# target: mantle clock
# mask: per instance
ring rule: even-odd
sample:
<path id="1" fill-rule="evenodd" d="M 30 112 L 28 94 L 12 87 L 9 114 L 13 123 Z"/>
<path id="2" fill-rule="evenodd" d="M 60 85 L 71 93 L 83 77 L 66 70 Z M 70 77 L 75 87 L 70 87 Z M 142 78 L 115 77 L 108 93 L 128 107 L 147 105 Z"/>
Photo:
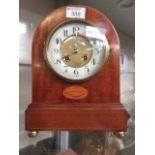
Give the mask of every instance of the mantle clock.
<path id="1" fill-rule="evenodd" d="M 91 7 L 80 5 L 72 5 L 70 6 L 64 6 L 53 11 L 46 16 L 38 26 L 34 35 L 32 49 L 32 102 L 28 107 L 26 111 L 26 130 L 34 134 L 39 131 L 54 130 L 66 130 L 71 131 L 75 130 L 86 131 L 127 131 L 127 126 L 128 114 L 124 107 L 120 102 L 120 64 L 119 60 L 120 52 L 120 48 L 119 39 L 116 31 L 109 19 L 100 12 Z"/>

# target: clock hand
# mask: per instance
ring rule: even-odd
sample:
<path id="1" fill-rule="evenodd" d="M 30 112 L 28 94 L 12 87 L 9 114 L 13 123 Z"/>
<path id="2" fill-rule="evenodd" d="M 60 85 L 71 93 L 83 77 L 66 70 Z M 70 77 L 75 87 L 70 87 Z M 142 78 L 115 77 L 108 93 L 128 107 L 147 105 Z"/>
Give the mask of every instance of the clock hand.
<path id="1" fill-rule="evenodd" d="M 67 55 L 60 58 L 61 59 L 69 60 L 69 57 L 73 55 L 74 54 L 70 55 Z"/>
<path id="2" fill-rule="evenodd" d="M 77 48 L 74 48 L 74 52 L 72 53 L 77 54 L 79 52 Z"/>
<path id="3" fill-rule="evenodd" d="M 73 55 L 78 53 L 79 52 L 77 48 L 75 48 L 72 54 L 61 57 L 61 59 L 65 59 L 63 58 L 69 57 Z"/>
<path id="4" fill-rule="evenodd" d="M 72 54 L 61 57 L 60 59 L 66 59 L 64 60 L 68 61 L 71 59 L 69 57 L 76 54 L 76 52 L 73 52 Z"/>

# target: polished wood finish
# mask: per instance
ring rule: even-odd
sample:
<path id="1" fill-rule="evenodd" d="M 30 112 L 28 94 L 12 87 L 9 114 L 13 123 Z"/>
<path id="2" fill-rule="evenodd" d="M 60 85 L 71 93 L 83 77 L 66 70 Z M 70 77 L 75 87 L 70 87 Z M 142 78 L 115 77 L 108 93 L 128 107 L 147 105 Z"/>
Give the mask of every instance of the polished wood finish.
<path id="1" fill-rule="evenodd" d="M 76 130 L 85 131 L 126 131 L 127 129 L 126 122 L 127 124 L 128 116 L 125 110 L 122 106 L 123 105 L 117 105 L 116 103 L 104 104 L 96 104 L 90 105 L 89 103 L 85 104 L 77 103 L 75 104 L 71 104 L 66 106 L 66 104 L 58 105 L 56 104 L 51 106 L 43 105 L 34 106 L 32 103 L 30 107 L 28 108 L 31 108 L 27 111 L 27 115 L 26 124 L 29 130 L 34 131 L 34 130 L 38 131 L 39 130 L 71 130 L 78 131 Z"/>
<path id="2" fill-rule="evenodd" d="M 70 99 L 66 98 L 63 94 L 63 90 L 68 87 L 75 85 L 75 83 L 68 82 L 56 76 L 48 66 L 44 59 L 44 50 L 45 42 L 50 31 L 63 21 L 67 20 L 65 13 L 66 7 L 62 7 L 48 14 L 45 18 L 39 25 L 35 33 L 33 41 L 32 54 L 32 80 L 33 78 L 32 87 L 32 104 L 30 104 L 26 112 L 26 130 L 38 130 L 82 130 L 125 131 L 127 127 L 128 114 L 120 102 L 120 66 L 119 62 L 120 50 L 119 39 L 114 27 L 107 17 L 106 17 L 100 12 L 90 7 L 86 6 L 79 6 L 86 8 L 86 20 L 91 22 L 98 27 L 105 29 L 105 34 L 109 43 L 111 49 L 109 57 L 106 63 L 101 71 L 97 75 L 90 79 L 76 84 L 87 89 L 89 94 L 84 98 L 78 100 Z"/>

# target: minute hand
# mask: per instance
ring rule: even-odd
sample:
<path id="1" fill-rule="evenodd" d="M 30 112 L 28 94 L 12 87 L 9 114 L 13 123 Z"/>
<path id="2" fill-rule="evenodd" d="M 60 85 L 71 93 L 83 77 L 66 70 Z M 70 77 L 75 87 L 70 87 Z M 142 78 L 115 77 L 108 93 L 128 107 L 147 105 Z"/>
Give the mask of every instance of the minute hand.
<path id="1" fill-rule="evenodd" d="M 72 53 L 72 54 L 61 57 L 61 59 L 65 59 L 67 56 L 69 58 L 71 56 L 76 54 L 77 53 Z"/>
<path id="2" fill-rule="evenodd" d="M 74 52 L 72 54 L 61 57 L 61 59 L 63 59 L 67 57 L 69 57 L 78 53 L 78 49 L 74 49 Z"/>

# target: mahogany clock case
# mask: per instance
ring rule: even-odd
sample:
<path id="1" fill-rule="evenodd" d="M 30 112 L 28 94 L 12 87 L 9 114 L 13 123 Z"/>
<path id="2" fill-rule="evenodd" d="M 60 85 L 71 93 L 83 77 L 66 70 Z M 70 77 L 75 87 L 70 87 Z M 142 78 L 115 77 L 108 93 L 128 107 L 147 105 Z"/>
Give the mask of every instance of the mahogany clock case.
<path id="1" fill-rule="evenodd" d="M 49 68 L 44 58 L 44 53 L 45 43 L 50 32 L 50 31 L 63 22 L 71 19 L 66 18 L 66 6 L 62 7 L 51 12 L 47 15 L 39 25 L 36 30 L 33 40 L 32 51 L 32 103 L 28 107 L 26 111 L 26 130 L 29 131 L 62 130 L 71 130 L 94 131 L 127 131 L 127 126 L 128 114 L 124 107 L 120 102 L 120 65 L 119 61 L 120 51 L 120 45 L 118 36 L 116 31 L 109 19 L 100 12 L 91 7 L 80 5 L 73 5 L 69 7 L 81 7 L 86 8 L 86 20 L 96 25 L 96 27 L 105 29 L 105 35 L 108 41 L 111 50 L 107 61 L 102 70 L 96 75 L 90 79 L 82 82 L 74 83 L 66 81 L 56 76 L 54 72 Z M 66 98 L 63 94 L 64 89 L 72 86 L 79 86 L 86 89 L 88 91 L 88 95 L 85 98 L 77 100 Z"/>

